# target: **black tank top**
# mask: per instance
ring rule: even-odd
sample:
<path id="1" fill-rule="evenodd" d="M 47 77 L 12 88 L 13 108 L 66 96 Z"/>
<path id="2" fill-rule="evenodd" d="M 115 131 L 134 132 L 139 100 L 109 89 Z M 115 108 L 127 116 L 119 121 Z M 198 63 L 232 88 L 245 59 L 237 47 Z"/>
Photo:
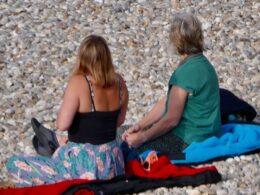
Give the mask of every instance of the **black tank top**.
<path id="1" fill-rule="evenodd" d="M 82 113 L 78 112 L 75 115 L 71 126 L 68 131 L 68 140 L 77 143 L 89 143 L 97 145 L 106 143 L 115 140 L 116 136 L 117 120 L 121 109 L 122 93 L 120 78 L 118 76 L 119 94 L 119 108 L 114 111 L 96 111 L 94 103 L 94 94 L 92 86 L 90 79 L 86 76 L 86 80 L 90 90 L 91 106 L 91 112 L 86 112 Z"/>

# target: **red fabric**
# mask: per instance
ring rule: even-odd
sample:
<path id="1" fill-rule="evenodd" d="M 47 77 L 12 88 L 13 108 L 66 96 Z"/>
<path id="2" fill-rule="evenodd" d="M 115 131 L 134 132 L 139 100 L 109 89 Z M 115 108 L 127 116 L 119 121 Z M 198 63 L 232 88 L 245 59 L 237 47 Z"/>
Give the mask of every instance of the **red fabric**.
<path id="1" fill-rule="evenodd" d="M 134 175 L 141 177 L 150 178 L 157 178 L 166 179 L 172 177 L 185 176 L 189 176 L 204 172 L 205 171 L 217 171 L 216 166 L 210 166 L 199 168 L 194 168 L 186 166 L 177 166 L 172 164 L 167 156 L 160 156 L 157 162 L 154 162 L 151 166 L 151 171 L 146 171 L 143 167 L 140 161 L 136 160 L 129 161 L 126 166 L 126 173 Z M 66 190 L 69 187 L 74 184 L 79 184 L 83 183 L 92 182 L 91 181 L 80 179 L 71 180 L 60 182 L 53 184 L 43 185 L 30 187 L 18 188 L 14 188 L 0 189 L 0 195 L 23 195 L 46 194 L 60 194 Z M 85 190 L 80 190 L 75 194 L 80 195 L 92 195 L 95 193 Z"/>
<path id="2" fill-rule="evenodd" d="M 75 179 L 73 180 L 69 180 L 56 183 L 52 184 L 35 186 L 31 187 L 15 188 L 0 189 L 0 194 L 3 195 L 32 195 L 39 194 L 37 195 L 46 194 L 58 195 L 65 191 L 67 188 L 74 184 L 79 184 L 88 182 L 88 180 L 79 179 Z M 82 191 L 81 190 L 75 194 L 80 195 L 94 195 L 94 193 L 86 190 Z"/>
<path id="3" fill-rule="evenodd" d="M 209 166 L 200 168 L 196 168 L 185 166 L 177 166 L 171 163 L 169 158 L 168 157 L 163 155 L 159 157 L 158 161 L 154 162 L 155 163 L 151 164 L 150 171 L 146 171 L 138 160 L 133 160 L 128 162 L 126 166 L 126 171 L 128 174 L 132 174 L 140 177 L 151 178 L 155 178 L 166 179 L 172 177 L 185 176 L 189 176 L 197 174 L 206 171 L 217 171 L 216 167 L 214 166 Z"/>

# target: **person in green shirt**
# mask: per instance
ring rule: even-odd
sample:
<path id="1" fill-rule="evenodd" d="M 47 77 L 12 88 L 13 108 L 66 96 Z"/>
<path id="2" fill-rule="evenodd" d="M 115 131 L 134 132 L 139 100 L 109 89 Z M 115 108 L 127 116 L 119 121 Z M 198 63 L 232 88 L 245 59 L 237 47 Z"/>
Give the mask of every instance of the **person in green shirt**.
<path id="1" fill-rule="evenodd" d="M 147 115 L 134 125 L 125 131 L 122 135 L 122 140 L 127 142 L 129 147 L 133 147 L 140 151 L 148 149 L 170 152 L 174 151 L 179 152 L 183 151 L 187 146 L 193 142 L 200 142 L 212 136 L 216 136 L 219 134 L 221 122 L 220 113 L 220 106 L 219 87 L 217 75 L 214 68 L 203 53 L 203 35 L 200 21 L 193 15 L 185 13 L 179 13 L 175 15 L 171 25 L 170 34 L 170 40 L 176 51 L 179 54 L 181 61 L 169 80 L 169 86 L 167 96 L 158 101 Z"/>

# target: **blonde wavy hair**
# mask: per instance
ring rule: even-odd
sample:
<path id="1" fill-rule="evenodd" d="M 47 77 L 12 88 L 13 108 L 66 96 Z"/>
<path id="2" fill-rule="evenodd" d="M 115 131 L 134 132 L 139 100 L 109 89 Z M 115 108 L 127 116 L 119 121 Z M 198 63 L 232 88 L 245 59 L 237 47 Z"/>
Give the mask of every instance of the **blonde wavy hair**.
<path id="1" fill-rule="evenodd" d="M 113 85 L 115 81 L 115 72 L 110 51 L 108 46 L 104 38 L 100 36 L 95 35 L 92 35 L 85 37 L 80 46 L 78 52 L 76 64 L 73 70 L 71 75 L 75 75 L 79 74 L 84 75 L 90 75 L 93 79 L 94 84 L 95 84 L 102 87 L 107 87 Z"/>
<path id="2" fill-rule="evenodd" d="M 186 13 L 178 13 L 174 15 L 171 25 L 170 32 L 169 38 L 170 36 L 170 40 L 177 51 L 180 55 L 187 54 L 194 54 L 202 52 L 204 50 L 204 46 L 203 34 L 200 21 L 199 22 L 198 18 L 193 15 Z"/>

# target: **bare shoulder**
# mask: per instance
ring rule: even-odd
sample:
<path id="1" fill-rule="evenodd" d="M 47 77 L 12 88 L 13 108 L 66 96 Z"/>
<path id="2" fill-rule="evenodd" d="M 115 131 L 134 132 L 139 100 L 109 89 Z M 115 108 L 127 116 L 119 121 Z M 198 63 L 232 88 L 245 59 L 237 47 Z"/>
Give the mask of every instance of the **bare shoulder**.
<path id="1" fill-rule="evenodd" d="M 71 93 L 75 95 L 78 94 L 79 94 L 79 93 L 82 88 L 82 84 L 84 80 L 84 76 L 82 75 L 75 75 L 71 76 L 68 82 L 66 89 L 66 93 L 72 94 Z"/>
<path id="2" fill-rule="evenodd" d="M 84 77 L 83 75 L 74 75 L 70 77 L 69 82 L 70 83 L 75 84 L 73 83 L 81 82 L 83 82 L 81 81 L 85 78 Z"/>
<path id="3" fill-rule="evenodd" d="M 72 87 L 76 87 L 74 88 L 79 87 L 80 87 L 80 85 L 83 81 L 84 80 L 84 76 L 82 75 L 74 75 L 72 76 L 71 76 L 68 82 L 68 88 L 69 86 Z"/>

